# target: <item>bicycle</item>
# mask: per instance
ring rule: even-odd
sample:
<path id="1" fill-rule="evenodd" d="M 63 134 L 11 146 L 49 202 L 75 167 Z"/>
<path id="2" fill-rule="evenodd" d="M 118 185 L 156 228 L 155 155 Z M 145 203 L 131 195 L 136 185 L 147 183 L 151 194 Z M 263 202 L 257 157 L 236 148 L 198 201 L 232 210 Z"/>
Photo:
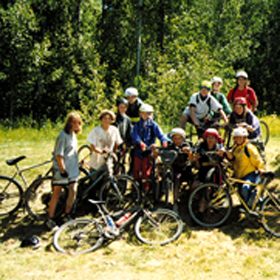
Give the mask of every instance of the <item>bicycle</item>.
<path id="1" fill-rule="evenodd" d="M 6 164 L 10 166 L 15 166 L 16 171 L 12 177 L 0 175 L 0 216 L 11 215 L 15 213 L 18 209 L 24 205 L 24 189 L 28 188 L 28 183 L 26 179 L 23 174 L 25 172 L 29 170 L 34 169 L 47 164 L 51 162 L 51 160 L 45 161 L 45 162 L 20 169 L 18 163 L 25 159 L 27 156 L 20 156 L 12 159 L 6 160 Z M 23 183 L 24 187 L 15 179 L 18 175 Z M 30 187 L 40 177 L 39 175 L 31 184 Z M 49 175 L 50 170 L 45 174 L 45 175 Z"/>
<path id="2" fill-rule="evenodd" d="M 88 200 L 95 205 L 96 205 L 101 216 L 100 219 L 78 219 L 72 220 L 64 224 L 54 233 L 53 244 L 56 250 L 62 253 L 79 254 L 88 253 L 98 249 L 106 242 L 113 241 L 123 234 L 133 223 L 134 225 L 134 232 L 138 240 L 139 240 L 143 243 L 151 245 L 165 245 L 179 238 L 183 230 L 183 223 L 180 217 L 173 211 L 166 209 L 157 209 L 152 211 L 145 207 L 138 205 L 122 212 L 121 215 L 112 215 L 105 214 L 101 206 L 105 203 L 101 201 Z"/>
<path id="3" fill-rule="evenodd" d="M 217 227 L 223 224 L 227 220 L 231 213 L 233 204 L 232 199 L 233 195 L 236 195 L 239 202 L 243 208 L 246 214 L 257 218 L 259 222 L 264 228 L 268 232 L 274 236 L 280 237 L 280 225 L 279 221 L 280 217 L 280 194 L 275 192 L 275 187 L 270 189 L 268 187 L 269 183 L 274 179 L 274 172 L 264 172 L 261 176 L 261 182 L 257 184 L 232 177 L 229 173 L 231 171 L 227 171 L 224 175 L 223 182 L 222 184 L 206 183 L 201 185 L 191 193 L 188 203 L 188 207 L 190 215 L 197 224 L 204 227 Z M 238 184 L 243 184 L 245 183 L 256 188 L 256 195 L 253 202 L 245 202 L 238 190 Z"/>
<path id="4" fill-rule="evenodd" d="M 110 168 L 108 168 L 108 161 L 115 156 L 113 153 L 109 153 L 106 158 L 106 163 L 97 170 L 91 171 L 78 180 L 77 193 L 76 199 L 73 206 L 72 215 L 76 214 L 78 210 L 83 208 L 83 203 L 87 201 L 88 198 L 97 197 L 99 196 L 100 200 L 105 201 L 104 208 L 105 212 L 112 212 L 129 207 L 131 203 L 140 203 L 140 198 L 141 200 L 139 189 L 137 184 L 132 177 L 125 175 L 120 175 L 116 176 L 111 174 Z M 34 220 L 41 221 L 47 219 L 47 211 L 52 192 L 52 188 L 51 184 L 47 185 L 43 184 L 46 178 L 40 178 L 39 184 L 34 184 L 29 187 L 26 192 L 26 208 L 28 213 Z M 68 187 L 62 187 L 62 189 L 58 205 L 56 211 L 55 218 L 59 218 L 64 211 L 68 194 Z"/>

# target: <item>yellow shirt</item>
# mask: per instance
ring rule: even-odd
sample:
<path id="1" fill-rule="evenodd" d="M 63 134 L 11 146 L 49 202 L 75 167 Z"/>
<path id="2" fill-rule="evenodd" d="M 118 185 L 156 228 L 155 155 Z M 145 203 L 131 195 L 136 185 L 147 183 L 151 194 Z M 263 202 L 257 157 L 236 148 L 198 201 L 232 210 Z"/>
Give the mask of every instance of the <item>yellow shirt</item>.
<path id="1" fill-rule="evenodd" d="M 235 146 L 232 151 L 234 158 L 233 163 L 233 167 L 236 179 L 237 178 L 242 178 L 252 172 L 260 169 L 264 169 L 264 162 L 263 162 L 259 153 L 256 147 L 247 140 L 245 143 L 239 146 Z M 245 151 L 245 145 L 247 145 L 247 149 L 249 154 L 249 158 L 246 154 Z"/>

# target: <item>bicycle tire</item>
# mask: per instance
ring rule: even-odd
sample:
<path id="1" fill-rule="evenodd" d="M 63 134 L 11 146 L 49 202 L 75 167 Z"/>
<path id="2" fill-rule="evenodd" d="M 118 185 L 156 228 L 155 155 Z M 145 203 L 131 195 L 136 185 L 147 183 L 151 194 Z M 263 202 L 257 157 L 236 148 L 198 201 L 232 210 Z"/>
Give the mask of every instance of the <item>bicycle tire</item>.
<path id="1" fill-rule="evenodd" d="M 0 176 L 0 216 L 6 216 L 14 214 L 22 205 L 23 203 L 23 190 L 21 186 L 17 181 L 12 178 L 5 176 Z"/>
<path id="2" fill-rule="evenodd" d="M 143 215 L 138 218 L 135 224 L 134 230 L 137 238 L 143 243 L 150 245 L 158 245 L 162 246 L 172 242 L 178 239 L 183 231 L 184 224 L 183 222 L 177 213 L 171 210 L 167 209 L 160 208 L 152 212 L 144 211 Z"/>
<path id="3" fill-rule="evenodd" d="M 280 200 L 278 196 L 278 198 L 274 197 L 277 203 L 277 205 L 270 197 L 266 197 L 261 206 L 261 223 L 265 230 L 269 233 L 276 237 L 280 238 Z"/>
<path id="4" fill-rule="evenodd" d="M 261 136 L 262 142 L 263 140 L 264 145 L 268 145 L 267 144 L 270 138 L 270 131 L 269 127 L 265 121 L 261 120 L 260 121 Z"/>
<path id="5" fill-rule="evenodd" d="M 101 187 L 99 197 L 101 201 L 105 201 L 105 203 L 101 205 L 104 211 L 108 213 L 112 213 L 128 209 L 135 205 L 140 205 L 141 197 L 139 189 L 138 184 L 133 178 L 127 175 L 121 175 L 114 178 L 117 180 L 113 181 L 117 184 L 114 184 L 112 180 L 109 180 Z"/>
<path id="6" fill-rule="evenodd" d="M 33 219 L 38 221 L 42 221 L 46 220 L 48 216 L 47 212 L 52 193 L 52 177 L 48 176 L 46 177 L 40 177 L 34 180 L 31 184 L 26 191 L 25 198 L 25 203 L 26 209 L 28 213 Z M 67 192 L 67 188 L 63 187 L 61 193 L 59 201 L 57 205 L 55 214 L 55 218 L 60 216 L 63 213 L 68 193 Z"/>
<path id="7" fill-rule="evenodd" d="M 53 239 L 53 245 L 55 249 L 59 252 L 66 254 L 71 254 L 75 255 L 84 254 L 91 252 L 101 247 L 103 243 L 104 239 L 102 231 L 102 227 L 96 220 L 84 219 L 74 219 L 76 220 L 71 220 L 61 226 L 55 233 Z"/>
<path id="8" fill-rule="evenodd" d="M 231 213 L 232 209 L 232 201 L 229 192 L 225 189 L 216 184 L 210 183 L 206 183 L 197 187 L 191 194 L 188 201 L 188 207 L 189 213 L 192 219 L 199 225 L 203 227 L 217 227 L 223 224 L 227 220 Z"/>

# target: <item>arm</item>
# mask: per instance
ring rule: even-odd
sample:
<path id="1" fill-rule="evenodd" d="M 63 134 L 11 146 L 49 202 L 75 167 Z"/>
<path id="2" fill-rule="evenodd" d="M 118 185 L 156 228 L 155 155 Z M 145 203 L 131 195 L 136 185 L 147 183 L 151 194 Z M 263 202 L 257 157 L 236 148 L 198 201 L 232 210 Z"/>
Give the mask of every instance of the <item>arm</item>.
<path id="1" fill-rule="evenodd" d="M 61 174 L 67 174 L 66 167 L 65 169 L 64 157 L 60 155 L 56 155 L 55 158 L 58 164 L 59 170 Z"/>
<path id="2" fill-rule="evenodd" d="M 230 105 L 226 97 L 222 94 L 222 101 L 223 109 L 226 115 L 227 115 L 231 114 L 232 110 Z"/>

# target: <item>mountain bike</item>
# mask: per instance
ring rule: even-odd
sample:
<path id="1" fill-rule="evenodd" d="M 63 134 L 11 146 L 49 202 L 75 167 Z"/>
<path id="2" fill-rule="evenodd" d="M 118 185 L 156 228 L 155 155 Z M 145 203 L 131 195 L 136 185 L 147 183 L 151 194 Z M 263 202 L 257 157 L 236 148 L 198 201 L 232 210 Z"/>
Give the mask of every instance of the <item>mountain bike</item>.
<path id="1" fill-rule="evenodd" d="M 16 212 L 20 207 L 24 205 L 24 190 L 28 187 L 28 183 L 23 173 L 30 170 L 37 168 L 41 166 L 49 164 L 51 160 L 46 161 L 42 163 L 34 165 L 24 168 L 19 169 L 18 163 L 25 159 L 27 156 L 20 156 L 12 159 L 6 160 L 6 164 L 10 166 L 15 166 L 16 171 L 12 177 L 0 175 L 0 216 L 10 215 Z M 18 176 L 21 178 L 23 185 L 16 180 Z M 49 175 L 50 170 L 45 174 L 45 175 Z M 35 182 L 33 181 L 31 185 Z"/>
<path id="2" fill-rule="evenodd" d="M 106 242 L 107 243 L 116 239 L 120 236 L 134 223 L 134 232 L 137 238 L 143 243 L 151 245 L 165 245 L 179 238 L 183 230 L 183 223 L 179 216 L 173 211 L 166 209 L 149 210 L 143 206 L 137 205 L 117 215 L 109 215 L 104 212 L 102 206 L 106 202 L 100 201 L 88 200 L 92 203 L 97 206 L 100 217 L 99 219 L 79 219 L 71 220 L 64 224 L 54 233 L 53 244 L 56 250 L 62 253 L 75 254 L 82 254 L 91 252 L 98 249 Z"/>
<path id="3" fill-rule="evenodd" d="M 247 215 L 255 217 L 264 228 L 268 232 L 277 237 L 280 237 L 280 200 L 279 189 L 277 191 L 278 184 L 271 188 L 268 187 L 274 176 L 274 172 L 264 172 L 261 176 L 261 181 L 257 184 L 232 177 L 227 174 L 224 178 L 223 184 L 206 183 L 201 185 L 191 193 L 188 203 L 188 207 L 190 215 L 195 222 L 201 226 L 206 227 L 216 227 L 222 225 L 227 220 L 231 213 L 233 204 L 232 201 L 233 194 L 237 198 L 240 204 Z M 247 183 L 248 184 L 256 189 L 256 194 L 253 200 L 254 201 L 246 202 L 238 191 L 238 185 Z"/>
<path id="4" fill-rule="evenodd" d="M 76 199 L 73 206 L 72 215 L 76 214 L 78 210 L 83 208 L 89 198 L 99 198 L 106 202 L 102 206 L 106 212 L 112 212 L 127 208 L 133 203 L 140 203 L 140 194 L 138 186 L 132 177 L 125 175 L 120 175 L 116 176 L 111 174 L 111 170 L 108 166 L 108 162 L 114 155 L 113 153 L 109 153 L 106 158 L 106 163 L 97 170 L 89 171 L 88 173 L 78 180 L 77 192 Z M 27 189 L 26 194 L 26 207 L 27 211 L 32 218 L 39 221 L 47 219 L 47 211 L 49 202 L 51 198 L 52 190 L 51 182 L 47 178 L 41 178 Z M 64 211 L 66 200 L 68 196 L 68 191 L 67 187 L 62 187 L 59 202 L 56 211 L 55 218 L 59 218 Z"/>

